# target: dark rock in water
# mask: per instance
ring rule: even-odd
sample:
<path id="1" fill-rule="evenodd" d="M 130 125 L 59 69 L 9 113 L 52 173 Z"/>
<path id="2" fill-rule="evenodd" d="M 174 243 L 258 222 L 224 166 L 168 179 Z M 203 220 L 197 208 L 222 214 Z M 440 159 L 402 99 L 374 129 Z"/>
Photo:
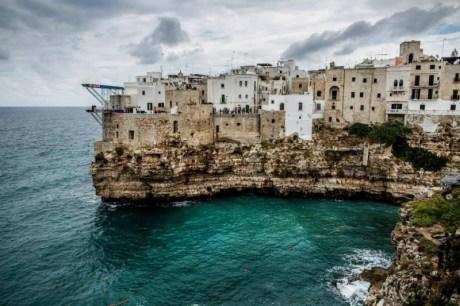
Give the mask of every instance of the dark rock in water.
<path id="1" fill-rule="evenodd" d="M 379 267 L 375 267 L 369 270 L 365 270 L 360 274 L 360 278 L 365 281 L 372 283 L 372 284 L 381 283 L 385 280 L 389 273 L 388 269 L 386 269 Z"/>

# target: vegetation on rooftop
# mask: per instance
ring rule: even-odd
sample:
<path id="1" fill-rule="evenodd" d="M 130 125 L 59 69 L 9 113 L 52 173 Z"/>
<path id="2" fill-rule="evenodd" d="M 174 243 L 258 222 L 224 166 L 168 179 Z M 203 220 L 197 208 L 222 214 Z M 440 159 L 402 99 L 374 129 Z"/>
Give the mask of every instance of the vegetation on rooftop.
<path id="1" fill-rule="evenodd" d="M 412 130 L 398 121 L 388 121 L 380 125 L 370 126 L 366 124 L 358 123 L 352 124 L 348 129 L 349 134 L 364 138 L 368 138 L 371 142 L 384 144 L 388 146 L 392 146 L 392 151 L 395 156 L 411 163 L 414 168 L 419 169 L 424 169 L 430 171 L 438 171 L 444 167 L 448 160 L 446 157 L 437 155 L 425 149 L 417 147 L 415 148 L 410 146 L 407 142 L 407 136 L 411 134 Z"/>

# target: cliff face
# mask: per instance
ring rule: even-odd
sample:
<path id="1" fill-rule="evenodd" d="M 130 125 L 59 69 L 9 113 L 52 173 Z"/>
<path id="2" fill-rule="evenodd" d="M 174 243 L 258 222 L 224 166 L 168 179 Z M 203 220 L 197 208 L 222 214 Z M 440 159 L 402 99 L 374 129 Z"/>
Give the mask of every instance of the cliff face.
<path id="1" fill-rule="evenodd" d="M 105 199 L 118 200 L 144 200 L 179 199 L 212 195 L 239 190 L 249 190 L 267 192 L 283 195 L 313 195 L 337 197 L 350 197 L 357 196 L 384 200 L 401 201 L 430 194 L 432 185 L 438 182 L 439 174 L 414 170 L 411 165 L 395 158 L 391 153 L 391 149 L 378 144 L 366 144 L 360 139 L 348 135 L 344 132 L 324 132 L 317 134 L 312 142 L 305 142 L 291 137 L 277 142 L 249 145 L 225 142 L 199 147 L 190 147 L 173 140 L 168 145 L 144 148 L 134 151 L 126 147 L 115 149 L 115 145 L 109 146 L 100 143 L 97 151 L 96 160 L 92 165 L 93 181 L 97 194 Z"/>
<path id="2" fill-rule="evenodd" d="M 382 269 L 375 269 L 363 273 L 364 278 L 371 281 L 367 305 L 460 305 L 460 198 L 452 201 L 446 201 L 438 195 L 430 199 L 406 203 L 401 208 L 401 220 L 397 225 L 392 234 L 392 239 L 396 249 L 396 257 L 392 266 L 386 272 Z"/>

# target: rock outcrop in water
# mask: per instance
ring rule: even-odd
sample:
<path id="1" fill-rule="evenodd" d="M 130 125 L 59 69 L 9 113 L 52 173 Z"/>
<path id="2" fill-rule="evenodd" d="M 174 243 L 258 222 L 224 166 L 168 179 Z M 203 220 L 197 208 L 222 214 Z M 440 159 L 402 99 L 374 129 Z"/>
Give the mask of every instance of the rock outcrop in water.
<path id="1" fill-rule="evenodd" d="M 444 200 L 439 194 L 434 197 L 407 203 L 401 207 L 401 220 L 397 225 L 392 234 L 392 239 L 396 249 L 396 257 L 394 262 L 388 270 L 377 268 L 370 271 L 365 271 L 362 276 L 371 282 L 367 304 L 379 306 L 392 305 L 460 305 L 460 198 L 450 201 Z"/>
<path id="2" fill-rule="evenodd" d="M 398 202 L 431 194 L 433 186 L 438 183 L 439 174 L 414 169 L 410 164 L 394 157 L 391 152 L 391 148 L 378 144 L 369 144 L 343 131 L 323 131 L 315 135 L 313 142 L 305 142 L 293 137 L 273 142 L 250 145 L 228 142 L 223 142 L 201 147 L 189 147 L 173 139 L 164 145 L 133 151 L 126 147 L 118 147 L 114 144 L 103 143 L 96 144 L 96 158 L 92 166 L 93 181 L 97 194 L 107 200 L 169 200 L 210 196 L 231 191 L 255 191 L 286 195 L 333 197 L 361 197 Z M 436 152 L 451 156 L 456 149 L 450 140 L 444 142 L 434 141 L 429 138 L 416 135 L 411 141 L 431 149 L 435 148 Z"/>

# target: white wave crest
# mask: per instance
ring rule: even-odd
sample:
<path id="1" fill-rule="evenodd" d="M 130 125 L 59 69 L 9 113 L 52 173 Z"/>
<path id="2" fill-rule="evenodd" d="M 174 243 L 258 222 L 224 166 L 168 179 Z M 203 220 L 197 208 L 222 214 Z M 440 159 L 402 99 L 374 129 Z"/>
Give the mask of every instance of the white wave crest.
<path id="1" fill-rule="evenodd" d="M 389 255 L 381 251 L 361 249 L 357 249 L 344 257 L 344 264 L 340 266 L 337 266 L 328 271 L 332 280 L 329 285 L 333 288 L 333 290 L 351 305 L 356 306 L 363 305 L 365 300 L 367 297 L 370 283 L 355 278 L 366 269 L 370 269 L 373 267 L 382 267 L 386 268 L 390 266 L 392 259 Z"/>

